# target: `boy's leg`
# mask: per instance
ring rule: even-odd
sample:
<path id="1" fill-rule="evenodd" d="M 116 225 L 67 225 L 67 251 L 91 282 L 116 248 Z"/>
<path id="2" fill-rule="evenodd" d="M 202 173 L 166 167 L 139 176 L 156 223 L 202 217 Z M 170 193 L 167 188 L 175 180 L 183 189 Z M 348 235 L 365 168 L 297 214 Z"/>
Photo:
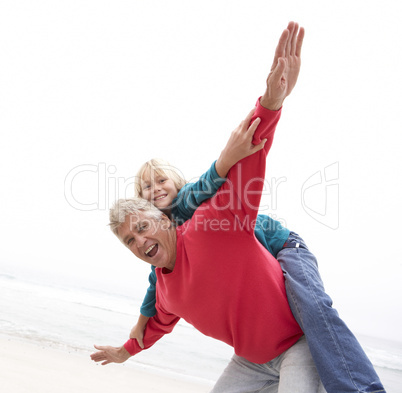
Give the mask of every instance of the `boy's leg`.
<path id="1" fill-rule="evenodd" d="M 325 292 L 324 287 L 318 269 L 316 258 L 307 248 L 303 240 L 296 234 L 291 232 L 286 247 L 278 253 L 277 258 L 284 272 L 287 294 L 290 307 L 296 319 L 305 333 L 310 350 L 322 381 L 328 393 L 352 393 L 385 392 L 385 391 L 373 366 L 361 347 L 356 338 L 339 316 L 336 310 L 332 308 L 332 300 Z"/>

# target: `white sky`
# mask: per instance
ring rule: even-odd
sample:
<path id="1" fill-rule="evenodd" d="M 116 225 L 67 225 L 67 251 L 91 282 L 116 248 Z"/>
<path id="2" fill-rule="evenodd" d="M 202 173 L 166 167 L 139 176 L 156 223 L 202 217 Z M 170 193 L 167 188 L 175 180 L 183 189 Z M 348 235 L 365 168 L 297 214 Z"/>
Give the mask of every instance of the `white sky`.
<path id="1" fill-rule="evenodd" d="M 277 191 L 264 197 L 265 212 L 284 220 L 289 228 L 301 234 L 317 257 L 326 287 L 340 313 L 354 331 L 397 340 L 402 329 L 402 259 L 400 251 L 401 191 L 401 130 L 400 103 L 402 58 L 399 1 L 218 1 L 54 1 L 14 1 L 3 1 L 0 10 L 0 98 L 1 236 L 0 265 L 27 271 L 65 274 L 75 279 L 128 287 L 146 288 L 148 268 L 121 246 L 108 229 L 108 206 L 115 200 L 117 179 L 127 184 L 142 163 L 152 157 L 162 157 L 177 165 L 188 179 L 201 175 L 218 156 L 232 130 L 248 112 L 262 93 L 278 38 L 289 20 L 296 20 L 306 28 L 302 70 L 297 88 L 286 102 L 268 162 L 267 178 Z M 98 208 L 90 211 L 77 209 L 77 204 L 97 204 Z M 122 184 L 118 196 L 131 196 L 132 190 Z M 327 189 L 324 177 L 318 178 L 327 166 Z M 65 195 L 65 179 L 73 180 Z M 73 208 L 71 194 L 77 202 Z"/>

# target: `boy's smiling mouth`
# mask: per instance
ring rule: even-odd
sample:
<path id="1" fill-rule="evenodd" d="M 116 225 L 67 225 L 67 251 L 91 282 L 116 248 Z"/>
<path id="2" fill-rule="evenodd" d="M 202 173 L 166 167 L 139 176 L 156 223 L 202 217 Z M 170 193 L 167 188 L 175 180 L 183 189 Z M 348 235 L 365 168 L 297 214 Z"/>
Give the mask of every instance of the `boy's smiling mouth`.
<path id="1" fill-rule="evenodd" d="M 161 195 L 157 197 L 154 198 L 154 201 L 157 201 L 162 199 L 168 196 L 166 195 L 168 194 L 165 194 Z"/>

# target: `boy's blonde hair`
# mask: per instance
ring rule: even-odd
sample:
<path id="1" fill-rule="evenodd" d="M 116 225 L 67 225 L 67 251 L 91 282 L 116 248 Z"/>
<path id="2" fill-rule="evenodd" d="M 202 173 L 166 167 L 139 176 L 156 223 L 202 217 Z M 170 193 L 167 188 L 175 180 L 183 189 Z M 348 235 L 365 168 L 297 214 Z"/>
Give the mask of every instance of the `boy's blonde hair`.
<path id="1" fill-rule="evenodd" d="M 151 178 L 156 176 L 167 177 L 173 181 L 178 191 L 186 184 L 186 181 L 179 170 L 168 162 L 162 159 L 155 158 L 148 161 L 142 165 L 136 175 L 135 180 L 135 197 L 142 197 L 141 181 L 144 177 L 149 175 Z"/>

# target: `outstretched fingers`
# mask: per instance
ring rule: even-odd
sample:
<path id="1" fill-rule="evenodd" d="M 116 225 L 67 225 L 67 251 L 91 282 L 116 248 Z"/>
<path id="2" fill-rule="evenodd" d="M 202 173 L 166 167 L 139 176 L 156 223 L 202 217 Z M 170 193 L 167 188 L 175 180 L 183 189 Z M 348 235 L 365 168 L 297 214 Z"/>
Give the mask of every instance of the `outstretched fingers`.
<path id="1" fill-rule="evenodd" d="M 295 55 L 296 51 L 296 43 L 298 35 L 299 27 L 299 26 L 296 22 L 294 25 L 294 29 L 292 33 L 291 40 L 291 48 L 290 53 L 293 57 Z"/>
<path id="2" fill-rule="evenodd" d="M 287 54 L 291 56 L 293 56 L 300 57 L 304 36 L 304 29 L 303 27 L 299 27 L 298 23 L 292 22 L 290 22 L 288 26 L 290 33 L 289 39 L 287 43 Z"/>
<path id="3" fill-rule="evenodd" d="M 302 56 L 301 55 L 301 51 L 304 37 L 305 33 L 305 31 L 303 27 L 301 27 L 297 36 L 295 51 L 295 55 L 298 57 Z"/>
<path id="4" fill-rule="evenodd" d="M 108 358 L 105 351 L 108 348 L 103 346 L 94 345 L 95 349 L 99 350 L 98 351 L 90 355 L 91 359 L 96 362 L 105 361 L 108 359 Z"/>
<path id="5" fill-rule="evenodd" d="M 295 56 L 300 57 L 304 36 L 305 31 L 303 27 L 299 28 L 299 24 L 294 22 L 289 22 L 287 29 L 289 33 L 285 40 L 285 34 L 283 32 L 275 54 L 274 65 L 276 60 L 280 57 L 284 57 Z"/>
<path id="6" fill-rule="evenodd" d="M 279 58 L 287 56 L 286 55 L 286 49 L 289 36 L 290 33 L 288 29 L 285 29 L 282 33 L 275 51 L 275 54 L 273 62 L 271 69 L 271 71 L 277 66 L 278 60 Z"/>
<path id="7" fill-rule="evenodd" d="M 286 50 L 285 52 L 287 57 L 290 57 L 288 56 L 292 55 L 292 44 L 295 33 L 296 28 L 296 24 L 293 22 L 289 22 L 287 29 L 288 31 L 289 29 L 289 35 L 286 44 Z"/>
<path id="8" fill-rule="evenodd" d="M 106 360 L 106 357 L 104 353 L 102 352 L 98 352 L 96 353 L 91 355 L 91 359 L 96 362 L 98 362 Z"/>

